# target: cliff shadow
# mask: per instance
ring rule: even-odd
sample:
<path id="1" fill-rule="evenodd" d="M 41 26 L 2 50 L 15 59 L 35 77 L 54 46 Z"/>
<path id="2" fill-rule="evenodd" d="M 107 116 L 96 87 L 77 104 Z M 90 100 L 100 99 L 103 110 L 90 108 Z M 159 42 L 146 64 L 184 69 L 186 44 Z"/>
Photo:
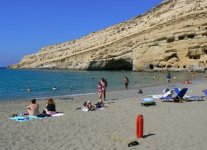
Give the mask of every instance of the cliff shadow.
<path id="1" fill-rule="evenodd" d="M 112 60 L 98 61 L 94 61 L 90 63 L 88 70 L 131 70 L 131 72 L 133 68 L 132 59 L 110 59 Z"/>

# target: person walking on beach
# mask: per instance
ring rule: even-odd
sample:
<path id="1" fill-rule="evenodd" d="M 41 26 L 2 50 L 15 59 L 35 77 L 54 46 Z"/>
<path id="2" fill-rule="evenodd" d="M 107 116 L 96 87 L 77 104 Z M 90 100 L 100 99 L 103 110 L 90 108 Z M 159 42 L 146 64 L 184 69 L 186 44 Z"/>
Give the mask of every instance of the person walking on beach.
<path id="1" fill-rule="evenodd" d="M 170 86 L 171 79 L 171 75 L 169 71 L 166 77 L 167 81 L 167 82 Z"/>
<path id="2" fill-rule="evenodd" d="M 106 101 L 106 95 L 107 83 L 106 78 L 105 80 L 102 76 L 101 80 L 102 90 L 103 101 Z"/>
<path id="3" fill-rule="evenodd" d="M 126 91 L 128 88 L 129 80 L 127 76 L 126 76 L 124 80 L 125 87 Z"/>

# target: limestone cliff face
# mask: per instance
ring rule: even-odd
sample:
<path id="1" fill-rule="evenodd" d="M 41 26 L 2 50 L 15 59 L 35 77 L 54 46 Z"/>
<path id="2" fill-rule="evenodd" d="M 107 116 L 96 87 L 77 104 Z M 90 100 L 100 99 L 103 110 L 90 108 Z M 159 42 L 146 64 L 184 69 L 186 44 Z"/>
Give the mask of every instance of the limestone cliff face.
<path id="1" fill-rule="evenodd" d="M 165 69 L 172 70 L 204 70 L 207 66 L 207 0 L 164 0 L 161 4 L 149 11 L 145 14 L 137 17 L 125 22 L 118 24 L 97 32 L 92 33 L 79 39 L 43 48 L 39 52 L 35 54 L 24 57 L 21 62 L 10 67 L 14 68 L 47 68 L 70 69 L 82 69 L 87 70 L 106 69 L 117 70 L 126 69 L 138 71 L 147 70 L 161 70 Z"/>

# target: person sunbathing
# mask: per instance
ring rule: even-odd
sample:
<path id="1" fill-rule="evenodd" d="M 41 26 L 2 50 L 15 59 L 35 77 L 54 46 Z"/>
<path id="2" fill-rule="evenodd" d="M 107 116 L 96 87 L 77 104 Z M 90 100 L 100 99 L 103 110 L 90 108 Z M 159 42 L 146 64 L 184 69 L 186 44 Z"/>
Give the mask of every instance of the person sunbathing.
<path id="1" fill-rule="evenodd" d="M 86 107 L 87 107 L 89 111 L 92 111 L 96 109 L 96 108 L 92 103 L 91 101 L 87 101 Z"/>
<path id="2" fill-rule="evenodd" d="M 28 114 L 34 116 L 34 115 L 38 115 L 39 113 L 39 104 L 36 103 L 36 99 L 32 99 L 31 102 L 31 104 L 27 106 L 27 108 Z"/>
<path id="3" fill-rule="evenodd" d="M 51 98 L 49 98 L 46 106 L 43 112 L 44 113 L 48 115 L 52 115 L 56 113 L 56 106 L 54 100 Z"/>
<path id="4" fill-rule="evenodd" d="M 96 110 L 96 108 L 92 103 L 91 101 L 88 101 L 83 103 L 83 107 L 81 109 L 84 111 L 92 111 Z"/>

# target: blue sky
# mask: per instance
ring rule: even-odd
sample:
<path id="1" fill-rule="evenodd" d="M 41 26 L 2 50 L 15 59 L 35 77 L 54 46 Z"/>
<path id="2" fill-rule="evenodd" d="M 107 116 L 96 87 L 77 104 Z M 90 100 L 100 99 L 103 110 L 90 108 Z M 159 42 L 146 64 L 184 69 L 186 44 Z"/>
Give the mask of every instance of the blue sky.
<path id="1" fill-rule="evenodd" d="M 38 52 L 40 48 L 51 45 L 79 38 L 92 32 L 100 30 L 110 26 L 127 20 L 144 13 L 159 4 L 162 0 L 1 0 L 0 3 L 0 66 L 7 66 L 19 62 L 23 56 Z"/>

